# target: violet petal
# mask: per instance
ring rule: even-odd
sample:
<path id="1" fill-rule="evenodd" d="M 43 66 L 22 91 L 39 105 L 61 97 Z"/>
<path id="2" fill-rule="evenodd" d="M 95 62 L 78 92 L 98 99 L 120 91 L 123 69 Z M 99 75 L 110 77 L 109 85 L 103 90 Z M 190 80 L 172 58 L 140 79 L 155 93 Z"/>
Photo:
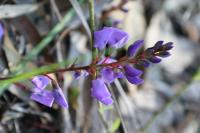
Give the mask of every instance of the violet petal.
<path id="1" fill-rule="evenodd" d="M 98 78 L 94 80 L 92 80 L 92 82 L 91 95 L 97 99 L 97 100 L 101 101 L 106 98 L 111 96 L 111 95 L 106 86 L 103 80 L 99 78 Z"/>
<path id="2" fill-rule="evenodd" d="M 127 80 L 131 83 L 137 85 L 141 84 L 145 81 L 144 80 L 138 77 L 133 77 L 126 75 Z"/>
<path id="3" fill-rule="evenodd" d="M 97 31 L 94 32 L 94 47 L 95 47 L 101 50 L 105 48 L 107 44 L 108 45 L 111 47 L 115 48 L 119 48 L 123 46 L 128 41 L 129 37 L 129 35 L 125 32 L 119 29 L 111 27 L 105 27 L 101 30 Z"/>
<path id="4" fill-rule="evenodd" d="M 108 41 L 110 38 L 112 34 L 112 29 L 107 28 L 105 29 L 104 27 L 104 29 L 97 31 L 94 32 L 94 47 L 100 49 L 100 50 L 104 49 L 106 45 L 108 42 Z"/>
<path id="5" fill-rule="evenodd" d="M 39 93 L 32 93 L 30 98 L 33 100 L 38 102 L 46 106 L 51 107 L 53 103 L 54 99 L 52 92 L 45 90 L 44 90 Z"/>
<path id="6" fill-rule="evenodd" d="M 4 31 L 2 23 L 0 23 L 0 40 L 1 40 L 4 34 Z"/>
<path id="7" fill-rule="evenodd" d="M 114 81 L 116 77 L 115 73 L 112 68 L 104 68 L 101 70 L 101 74 L 103 78 L 106 82 L 111 83 Z"/>
<path id="8" fill-rule="evenodd" d="M 55 88 L 57 89 L 53 89 L 53 95 L 56 103 L 62 107 L 67 108 L 68 108 L 68 105 L 67 100 L 66 100 L 61 88 L 59 87 Z"/>
<path id="9" fill-rule="evenodd" d="M 36 76 L 32 79 L 32 83 L 38 88 L 43 89 L 50 83 L 50 79 L 48 77 L 41 75 L 37 76 Z"/>
<path id="10" fill-rule="evenodd" d="M 110 97 L 106 97 L 108 98 L 104 98 L 103 100 L 100 101 L 104 104 L 107 105 L 111 105 L 113 102 L 112 98 Z"/>
<path id="11" fill-rule="evenodd" d="M 132 77 L 139 76 L 143 73 L 142 71 L 135 68 L 130 65 L 126 65 L 125 67 L 124 65 L 125 75 L 127 75 Z"/>
<path id="12" fill-rule="evenodd" d="M 128 51 L 127 53 L 129 57 L 131 56 L 135 56 L 136 53 L 139 48 L 144 44 L 144 40 L 139 40 L 135 41 L 132 45 L 129 46 Z"/>
<path id="13" fill-rule="evenodd" d="M 109 40 L 108 41 L 108 45 L 111 47 L 116 48 L 120 48 L 124 46 L 125 44 L 129 39 L 129 35 L 125 32 L 121 30 L 116 28 L 112 28 L 113 32 Z"/>

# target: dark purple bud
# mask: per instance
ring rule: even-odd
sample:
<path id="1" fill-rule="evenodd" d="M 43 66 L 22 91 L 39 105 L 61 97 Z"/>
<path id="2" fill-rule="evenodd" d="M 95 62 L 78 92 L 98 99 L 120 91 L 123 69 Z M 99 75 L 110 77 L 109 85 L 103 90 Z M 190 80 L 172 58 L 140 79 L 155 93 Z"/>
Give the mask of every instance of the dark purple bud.
<path id="1" fill-rule="evenodd" d="M 153 48 L 155 51 L 161 48 L 162 48 L 163 44 L 164 41 L 157 41 L 155 45 L 154 44 Z"/>
<path id="2" fill-rule="evenodd" d="M 171 54 L 170 53 L 166 51 L 161 51 L 163 52 L 159 52 L 158 56 L 161 57 L 166 58 L 164 57 L 169 57 Z"/>
<path id="3" fill-rule="evenodd" d="M 149 61 L 153 63 L 157 63 L 161 62 L 161 59 L 155 56 L 153 56 L 147 60 L 149 60 Z"/>
<path id="4" fill-rule="evenodd" d="M 137 85 L 141 84 L 145 81 L 139 77 L 135 76 L 137 77 L 133 77 L 126 75 L 127 80 L 131 83 Z"/>
<path id="5" fill-rule="evenodd" d="M 100 101 L 104 104 L 106 105 L 110 105 L 114 102 L 113 101 L 111 97 L 107 97 L 102 100 Z"/>
<path id="6" fill-rule="evenodd" d="M 144 40 L 138 40 L 133 43 L 133 44 L 129 46 L 128 51 L 127 53 L 129 57 L 134 56 L 135 56 L 136 53 L 139 48 L 144 44 Z"/>
<path id="7" fill-rule="evenodd" d="M 171 50 L 173 47 L 173 42 L 169 42 L 165 44 L 164 43 L 163 48 L 165 50 Z"/>
<path id="8" fill-rule="evenodd" d="M 145 67 L 149 67 L 150 63 L 146 60 L 139 60 L 137 63 L 137 65 Z"/>
<path id="9" fill-rule="evenodd" d="M 124 65 L 125 75 L 127 75 L 132 77 L 139 76 L 143 73 L 142 71 L 135 68 L 130 65 L 126 65 L 125 67 Z"/>

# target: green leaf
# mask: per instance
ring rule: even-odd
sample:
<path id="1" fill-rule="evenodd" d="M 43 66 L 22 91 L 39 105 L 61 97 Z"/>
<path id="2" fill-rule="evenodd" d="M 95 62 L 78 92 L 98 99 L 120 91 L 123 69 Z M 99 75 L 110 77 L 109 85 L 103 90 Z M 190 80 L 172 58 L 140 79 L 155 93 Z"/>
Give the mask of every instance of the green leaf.
<path id="1" fill-rule="evenodd" d="M 116 131 L 120 126 L 121 121 L 120 118 L 117 118 L 112 124 L 112 125 L 109 130 L 111 133 L 115 133 Z"/>
<path id="2" fill-rule="evenodd" d="M 56 70 L 60 68 L 60 66 L 67 65 L 69 65 L 69 61 L 64 61 L 66 62 L 52 64 L 50 65 L 35 69 L 31 70 L 30 72 L 18 74 L 19 75 L 14 76 L 11 78 L 4 80 L 0 80 L 0 86 L 4 84 L 11 84 L 15 82 L 17 82 L 28 79 L 34 76 L 42 74 L 49 73 Z"/>
<path id="3" fill-rule="evenodd" d="M 193 81 L 200 80 L 200 67 L 195 75 L 194 74 Z"/>

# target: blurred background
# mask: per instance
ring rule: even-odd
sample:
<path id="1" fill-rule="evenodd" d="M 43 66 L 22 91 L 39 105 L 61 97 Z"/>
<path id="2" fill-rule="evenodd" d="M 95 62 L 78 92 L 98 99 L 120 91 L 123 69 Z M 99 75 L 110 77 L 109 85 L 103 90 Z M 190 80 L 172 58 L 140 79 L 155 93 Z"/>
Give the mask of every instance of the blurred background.
<path id="1" fill-rule="evenodd" d="M 108 133 L 137 133 L 141 132 L 154 133 L 200 133 L 200 43 L 200 0 L 95 0 L 95 30 L 101 29 L 104 26 L 111 26 L 123 29 L 130 34 L 131 39 L 126 46 L 115 53 L 115 57 L 119 58 L 126 54 L 126 50 L 130 44 L 139 39 L 145 39 L 145 45 L 143 49 L 153 46 L 157 41 L 162 40 L 166 42 L 174 42 L 174 47 L 169 58 L 163 59 L 161 63 L 157 64 L 151 64 L 149 68 L 144 69 L 143 77 L 145 81 L 142 85 L 136 86 L 129 83 L 124 79 L 115 81 L 110 87 L 113 91 L 116 98 L 117 108 L 114 105 L 110 106 L 99 105 L 96 100 L 90 96 L 90 77 L 74 80 L 72 72 L 68 72 L 53 74 L 49 75 L 57 81 L 66 95 L 70 105 L 69 109 L 63 109 L 56 105 L 51 108 L 46 107 L 29 99 L 30 91 L 33 86 L 30 81 L 25 80 L 11 84 L 1 84 L 0 89 L 0 133 Z M 4 36 L 1 41 L 0 46 L 0 77 L 5 77 L 9 75 L 29 72 L 34 69 L 47 65 L 77 58 L 76 62 L 77 66 L 89 65 L 91 61 L 91 54 L 87 26 L 82 24 L 89 21 L 88 0 L 79 0 L 73 8 L 69 0 L 0 0 L 0 21 L 4 28 Z M 28 61 L 22 69 L 16 69 L 21 62 L 35 47 L 37 47 L 34 58 Z M 37 45 L 44 45 L 39 49 Z"/>

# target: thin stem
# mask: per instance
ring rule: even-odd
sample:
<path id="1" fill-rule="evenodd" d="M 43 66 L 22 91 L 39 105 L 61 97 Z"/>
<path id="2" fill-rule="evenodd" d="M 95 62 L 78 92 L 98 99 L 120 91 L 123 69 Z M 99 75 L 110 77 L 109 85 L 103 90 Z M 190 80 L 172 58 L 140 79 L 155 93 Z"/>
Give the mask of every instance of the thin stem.
<path id="1" fill-rule="evenodd" d="M 104 119 L 103 115 L 98 109 L 98 113 L 104 127 L 108 133 L 109 133 L 108 125 Z M 100 105 L 98 101 L 99 107 Z"/>
<path id="2" fill-rule="evenodd" d="M 112 88 L 110 84 L 108 84 L 108 87 L 110 91 L 112 94 L 112 95 L 114 102 L 114 106 L 117 111 L 118 114 L 121 121 L 122 127 L 123 127 L 124 133 L 128 133 L 125 125 L 125 122 L 122 116 L 120 109 L 118 105 L 117 100 L 115 96 Z"/>
<path id="3" fill-rule="evenodd" d="M 98 52 L 99 51 L 95 48 L 94 47 L 94 38 L 95 24 L 94 8 L 94 0 L 88 0 L 89 8 L 89 12 L 90 18 L 89 16 L 90 23 L 91 35 L 92 35 L 91 39 L 91 43 L 90 41 L 91 45 L 92 55 L 93 63 L 96 63 L 94 61 Z"/>

